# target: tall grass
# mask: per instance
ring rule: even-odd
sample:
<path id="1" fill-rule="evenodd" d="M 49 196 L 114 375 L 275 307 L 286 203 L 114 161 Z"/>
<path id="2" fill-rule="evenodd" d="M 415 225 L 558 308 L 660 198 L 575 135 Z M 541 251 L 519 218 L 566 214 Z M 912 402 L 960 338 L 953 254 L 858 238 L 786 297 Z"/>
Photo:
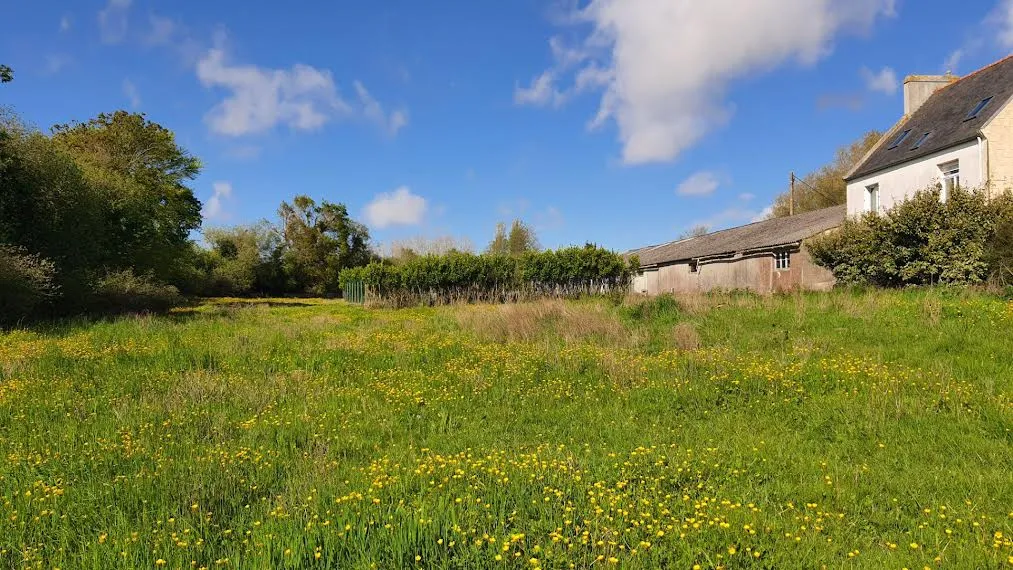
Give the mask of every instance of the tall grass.
<path id="1" fill-rule="evenodd" d="M 1013 566 L 1013 374 L 1013 304 L 985 294 L 922 290 L 897 292 L 843 292 L 765 297 L 723 295 L 631 301 L 625 304 L 543 302 L 505 307 L 472 306 L 386 311 L 312 300 L 258 302 L 223 300 L 161 316 L 77 322 L 0 336 L 0 568 L 486 568 L 694 568 L 1000 568 Z"/>

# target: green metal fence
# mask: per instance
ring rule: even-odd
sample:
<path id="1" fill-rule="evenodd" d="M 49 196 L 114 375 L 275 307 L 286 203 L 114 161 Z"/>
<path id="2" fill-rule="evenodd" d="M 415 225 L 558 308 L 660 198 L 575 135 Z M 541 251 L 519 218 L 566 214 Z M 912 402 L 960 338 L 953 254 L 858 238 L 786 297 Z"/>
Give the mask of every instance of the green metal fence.
<path id="1" fill-rule="evenodd" d="M 363 281 L 352 281 L 347 284 L 343 291 L 343 296 L 347 302 L 361 304 L 365 302 L 365 286 Z"/>

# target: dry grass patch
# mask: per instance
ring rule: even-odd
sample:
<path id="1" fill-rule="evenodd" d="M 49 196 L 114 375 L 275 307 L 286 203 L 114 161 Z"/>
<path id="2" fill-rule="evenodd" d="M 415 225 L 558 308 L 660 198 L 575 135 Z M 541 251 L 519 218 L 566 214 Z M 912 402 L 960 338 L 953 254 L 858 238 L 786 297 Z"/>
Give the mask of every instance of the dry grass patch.
<path id="1" fill-rule="evenodd" d="M 454 314 L 458 323 L 462 328 L 473 332 L 481 338 L 495 342 L 527 342 L 550 337 L 558 337 L 567 342 L 592 340 L 612 345 L 628 346 L 635 343 L 641 335 L 627 328 L 615 314 L 602 305 L 569 303 L 559 300 L 545 300 L 535 302 L 493 306 L 473 306 L 456 308 Z"/>
<path id="2" fill-rule="evenodd" d="M 672 333 L 672 338 L 675 346 L 681 350 L 687 351 L 698 350 L 701 346 L 701 341 L 700 336 L 693 324 L 688 322 L 681 322 L 674 327 Z"/>

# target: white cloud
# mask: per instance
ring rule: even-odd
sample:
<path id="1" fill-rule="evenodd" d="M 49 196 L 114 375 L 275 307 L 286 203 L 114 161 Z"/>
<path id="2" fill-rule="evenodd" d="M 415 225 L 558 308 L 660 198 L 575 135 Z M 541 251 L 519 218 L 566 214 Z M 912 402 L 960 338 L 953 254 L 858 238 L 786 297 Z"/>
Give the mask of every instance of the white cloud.
<path id="1" fill-rule="evenodd" d="M 1003 48 L 1013 48 L 1013 0 L 1001 0 L 996 9 L 993 17 L 998 24 L 999 28 L 999 34 L 998 39 Z"/>
<path id="2" fill-rule="evenodd" d="M 140 107 L 142 102 L 138 91 L 133 82 L 128 79 L 124 79 L 122 83 L 123 94 L 126 96 L 132 109 L 136 109 Z"/>
<path id="3" fill-rule="evenodd" d="M 44 75 L 53 75 L 59 72 L 72 63 L 72 58 L 63 54 L 51 54 L 45 57 Z"/>
<path id="4" fill-rule="evenodd" d="M 529 211 L 531 204 L 529 200 L 523 197 L 517 199 L 500 203 L 497 207 L 497 212 L 501 217 L 508 218 L 517 218 L 523 216 Z"/>
<path id="5" fill-rule="evenodd" d="M 546 71 L 532 80 L 530 86 L 527 87 L 515 86 L 514 97 L 514 102 L 519 105 L 529 105 L 542 106 L 546 105 L 559 106 L 565 102 L 566 96 L 555 87 L 556 79 L 555 74 L 551 71 Z"/>
<path id="6" fill-rule="evenodd" d="M 959 48 L 950 53 L 943 63 L 943 71 L 947 73 L 952 73 L 956 74 L 960 62 L 963 58 L 965 53 L 963 48 Z"/>
<path id="7" fill-rule="evenodd" d="M 119 43 L 125 38 L 128 27 L 128 11 L 133 0 L 108 0 L 107 4 L 98 14 L 98 20 L 100 32 L 100 36 L 103 43 L 112 44 Z"/>
<path id="8" fill-rule="evenodd" d="M 227 63 L 223 49 L 214 48 L 208 51 L 197 65 L 198 80 L 206 87 L 222 87 L 232 92 L 204 117 L 212 131 L 219 134 L 237 136 L 266 131 L 282 123 L 294 130 L 312 130 L 321 127 L 335 115 L 349 112 L 348 105 L 339 96 L 330 72 L 299 64 L 287 70 L 266 69 L 251 65 L 231 65 Z"/>
<path id="9" fill-rule="evenodd" d="M 72 26 L 72 22 L 70 16 L 65 14 L 61 17 L 59 25 L 59 32 L 66 32 L 70 30 Z"/>
<path id="10" fill-rule="evenodd" d="M 565 219 L 561 211 L 556 206 L 548 206 L 542 211 L 537 213 L 534 220 L 534 224 L 537 230 L 542 231 L 553 231 L 561 229 L 565 226 Z"/>
<path id="11" fill-rule="evenodd" d="M 712 194 L 720 185 L 720 181 L 718 177 L 714 172 L 702 171 L 694 174 L 679 184 L 676 190 L 677 194 L 683 196 L 706 196 Z"/>
<path id="12" fill-rule="evenodd" d="M 203 217 L 209 220 L 215 220 L 220 221 L 229 219 L 230 215 L 225 208 L 227 202 L 231 202 L 233 190 L 231 183 L 222 181 L 220 182 L 214 182 L 212 186 L 213 190 L 213 194 L 203 208 Z"/>
<path id="13" fill-rule="evenodd" d="M 592 129 L 614 120 L 618 128 L 624 163 L 633 164 L 671 160 L 731 117 L 733 108 L 725 101 L 727 90 L 736 79 L 763 72 L 792 61 L 811 65 L 829 52 L 834 38 L 845 31 L 865 29 L 878 17 L 894 15 L 894 0 L 649 0 L 591 0 L 585 7 L 573 9 L 569 21 L 590 25 L 590 31 L 578 48 L 563 49 L 558 43 L 550 43 L 556 63 L 525 88 L 515 89 L 516 102 L 542 105 L 563 103 L 571 95 L 590 89 L 602 90 L 598 112 L 590 122 Z M 559 86 L 569 76 L 569 86 Z"/>
<path id="14" fill-rule="evenodd" d="M 751 193 L 741 193 L 738 197 L 741 201 L 745 202 L 752 201 L 755 197 L 755 195 Z"/>
<path id="15" fill-rule="evenodd" d="M 892 95 L 896 93 L 900 85 L 895 71 L 889 67 L 884 67 L 879 72 L 875 72 L 864 66 L 860 71 L 867 89 L 874 92 L 880 92 L 888 95 Z"/>
<path id="16" fill-rule="evenodd" d="M 766 206 L 766 207 L 750 219 L 751 222 L 757 222 L 765 220 L 769 218 L 773 213 L 773 206 Z"/>
<path id="17" fill-rule="evenodd" d="M 359 100 L 351 103 L 342 98 L 330 72 L 302 64 L 296 64 L 287 69 L 275 69 L 228 63 L 224 49 L 215 48 L 208 51 L 197 63 L 197 76 L 203 86 L 223 88 L 229 92 L 228 96 L 206 114 L 205 121 L 214 133 L 230 136 L 239 136 L 266 132 L 280 125 L 299 131 L 314 130 L 337 118 L 361 117 L 380 126 L 386 132 L 393 135 L 408 124 L 408 111 L 400 108 L 388 114 L 359 81 L 353 82 Z"/>
<path id="18" fill-rule="evenodd" d="M 402 109 L 394 110 L 388 116 L 384 111 L 382 107 L 370 94 L 360 81 L 355 81 L 353 85 L 359 98 L 363 115 L 370 121 L 374 123 L 391 135 L 396 135 L 401 128 L 407 126 L 408 122 L 408 115 L 406 110 Z"/>
<path id="19" fill-rule="evenodd" d="M 151 14 L 149 18 L 150 29 L 145 36 L 143 42 L 149 45 L 167 45 L 171 43 L 178 30 L 178 26 L 175 21 L 170 18 Z"/>
<path id="20" fill-rule="evenodd" d="M 392 192 L 379 194 L 365 207 L 365 219 L 369 225 L 381 229 L 396 225 L 417 225 L 422 222 L 428 207 L 426 199 L 413 193 L 407 186 L 401 186 Z"/>

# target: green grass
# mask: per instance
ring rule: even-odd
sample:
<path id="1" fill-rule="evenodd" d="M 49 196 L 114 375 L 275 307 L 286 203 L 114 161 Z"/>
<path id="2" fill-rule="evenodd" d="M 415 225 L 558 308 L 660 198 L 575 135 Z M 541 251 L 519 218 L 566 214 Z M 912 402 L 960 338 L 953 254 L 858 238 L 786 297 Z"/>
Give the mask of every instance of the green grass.
<path id="1" fill-rule="evenodd" d="M 765 298 L 733 295 L 658 300 L 615 307 L 598 301 L 386 311 L 313 300 L 258 302 L 218 300 L 164 317 L 133 317 L 0 333 L 0 568 L 399 568 L 660 568 L 1013 568 L 1013 303 L 980 293 L 925 290 L 898 292 L 843 292 Z"/>

